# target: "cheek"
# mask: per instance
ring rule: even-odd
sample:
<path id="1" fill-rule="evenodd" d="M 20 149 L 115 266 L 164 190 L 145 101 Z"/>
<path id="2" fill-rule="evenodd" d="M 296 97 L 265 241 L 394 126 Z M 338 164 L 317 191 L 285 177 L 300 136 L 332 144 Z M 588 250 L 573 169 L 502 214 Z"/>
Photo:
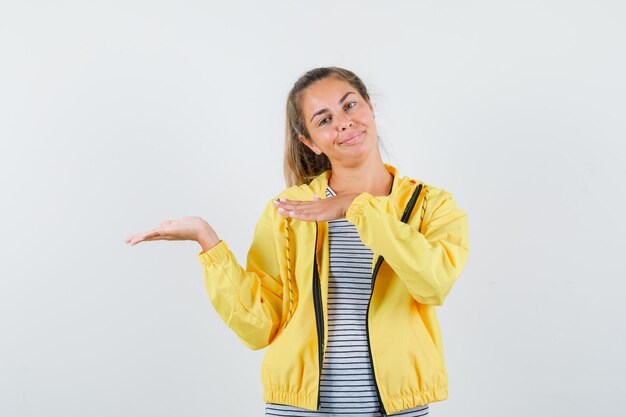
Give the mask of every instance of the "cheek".
<path id="1" fill-rule="evenodd" d="M 323 150 L 328 147 L 331 142 L 328 137 L 328 133 L 323 131 L 322 132 L 318 131 L 315 131 L 315 133 L 311 133 L 311 139 L 316 146 L 322 150 Z"/>
<path id="2" fill-rule="evenodd" d="M 336 132 L 335 133 L 328 131 L 329 132 L 324 132 L 324 133 L 320 139 L 320 141 L 321 145 L 328 148 L 332 147 L 334 142 L 337 137 Z"/>
<path id="3" fill-rule="evenodd" d="M 374 120 L 373 113 L 367 109 L 362 109 L 362 110 L 358 112 L 358 116 L 359 120 L 363 121 L 363 123 L 372 124 Z"/>

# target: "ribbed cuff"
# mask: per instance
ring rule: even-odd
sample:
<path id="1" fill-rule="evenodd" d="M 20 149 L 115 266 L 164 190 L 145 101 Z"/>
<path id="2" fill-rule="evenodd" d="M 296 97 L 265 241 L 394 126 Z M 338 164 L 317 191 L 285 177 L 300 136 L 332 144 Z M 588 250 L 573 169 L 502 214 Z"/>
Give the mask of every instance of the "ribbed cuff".
<path id="1" fill-rule="evenodd" d="M 365 206 L 370 200 L 374 198 L 374 196 L 366 192 L 362 193 L 353 200 L 346 213 L 346 218 L 350 223 L 356 224 L 356 222 L 361 215 L 363 211 Z"/>
<path id="2" fill-rule="evenodd" d="M 210 249 L 204 252 L 201 252 L 197 255 L 199 260 L 202 264 L 209 265 L 213 263 L 218 263 L 222 260 L 226 258 L 230 250 L 227 245 L 223 240 L 220 240 L 219 243 L 214 246 Z"/>

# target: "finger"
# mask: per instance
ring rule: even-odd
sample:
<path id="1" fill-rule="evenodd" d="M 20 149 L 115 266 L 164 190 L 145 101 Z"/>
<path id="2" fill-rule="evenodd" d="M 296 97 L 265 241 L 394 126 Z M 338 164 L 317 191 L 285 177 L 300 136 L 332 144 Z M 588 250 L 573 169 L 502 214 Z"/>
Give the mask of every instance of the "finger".
<path id="1" fill-rule="evenodd" d="M 142 235 L 137 235 L 131 239 L 129 243 L 133 246 L 147 239 L 145 234 L 140 234 Z"/>
<path id="2" fill-rule="evenodd" d="M 312 221 L 318 220 L 316 216 L 313 211 L 308 210 L 298 209 L 289 211 L 282 208 L 278 209 L 279 214 L 283 215 L 284 217 L 288 217 L 295 220 Z"/>
<path id="3" fill-rule="evenodd" d="M 293 209 L 298 207 L 302 205 L 303 202 L 302 201 L 292 200 L 287 200 L 285 201 L 280 203 L 280 205 L 281 207 Z"/>
<path id="4" fill-rule="evenodd" d="M 275 208 L 276 206 L 279 210 L 281 208 L 288 211 L 291 211 L 295 209 L 295 205 L 285 202 L 275 202 Z"/>
<path id="5" fill-rule="evenodd" d="M 307 201 L 297 200 L 291 200 L 283 198 L 282 198 L 279 200 L 274 202 L 278 204 L 279 205 L 298 205 Z"/>
<path id="6" fill-rule="evenodd" d="M 147 232 L 135 235 L 131 241 L 130 243 L 134 245 L 135 244 L 148 240 L 148 241 L 153 240 L 163 239 L 164 238 L 162 234 L 163 230 L 161 228 L 157 228 Z"/>
<path id="7" fill-rule="evenodd" d="M 293 209 L 289 209 L 281 207 L 279 208 L 278 209 L 278 213 L 286 217 L 290 217 L 296 219 L 301 219 L 302 217 L 302 210 L 298 210 L 294 208 Z"/>
<path id="8" fill-rule="evenodd" d="M 276 205 L 280 205 L 288 201 L 286 200 L 288 199 L 283 198 L 279 198 L 281 199 L 277 199 L 273 201 L 273 204 Z"/>
<path id="9" fill-rule="evenodd" d="M 316 219 L 312 212 L 291 212 L 290 217 L 297 220 L 310 221 L 315 221 Z"/>
<path id="10" fill-rule="evenodd" d="M 288 211 L 307 210 L 311 209 L 310 208 L 313 203 L 312 201 L 295 201 L 291 202 L 287 202 L 281 203 L 277 206 L 283 208 Z"/>
<path id="11" fill-rule="evenodd" d="M 143 240 L 151 241 L 154 240 L 162 240 L 167 238 L 167 235 L 162 232 L 162 229 L 158 229 L 160 230 L 153 231 L 147 234 L 143 237 Z"/>
<path id="12" fill-rule="evenodd" d="M 140 234 L 136 234 L 129 236 L 125 239 L 125 243 L 129 244 L 133 245 L 132 244 L 136 243 L 137 240 L 140 239 L 143 234 L 139 233 Z"/>
<path id="13" fill-rule="evenodd" d="M 147 236 L 156 232 L 162 231 L 161 227 L 159 227 L 146 232 L 138 233 L 133 234 L 128 236 L 125 241 L 126 243 L 130 243 L 139 239 L 142 239 Z"/>

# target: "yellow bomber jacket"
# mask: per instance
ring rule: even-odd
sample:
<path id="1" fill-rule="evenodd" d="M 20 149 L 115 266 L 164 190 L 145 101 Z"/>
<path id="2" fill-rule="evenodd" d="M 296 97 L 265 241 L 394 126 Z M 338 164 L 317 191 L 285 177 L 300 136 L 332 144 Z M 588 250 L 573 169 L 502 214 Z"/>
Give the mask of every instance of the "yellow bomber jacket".
<path id="1" fill-rule="evenodd" d="M 451 193 L 423 183 L 407 223 L 401 221 L 402 213 L 420 182 L 399 176 L 395 167 L 384 165 L 394 177 L 390 196 L 381 197 L 363 193 L 353 200 L 346 214 L 347 220 L 354 224 L 363 243 L 373 251 L 372 278 L 373 289 L 368 309 L 367 326 L 373 372 L 383 415 L 446 399 L 448 394 L 448 379 L 444 359 L 441 333 L 435 309 L 441 305 L 466 264 L 469 251 L 466 212 L 457 207 Z M 319 408 L 319 383 L 327 337 L 327 302 L 329 267 L 328 223 L 300 221 L 283 217 L 272 204 L 273 198 L 267 205 L 256 226 L 245 269 L 240 265 L 224 241 L 197 256 L 202 265 L 206 291 L 216 311 L 245 345 L 252 349 L 268 348 L 264 356 L 261 373 L 265 402 L 283 404 L 314 410 Z M 289 187 L 276 197 L 296 200 L 312 200 L 314 193 L 324 198 L 331 171 L 326 171 L 307 184 Z"/>

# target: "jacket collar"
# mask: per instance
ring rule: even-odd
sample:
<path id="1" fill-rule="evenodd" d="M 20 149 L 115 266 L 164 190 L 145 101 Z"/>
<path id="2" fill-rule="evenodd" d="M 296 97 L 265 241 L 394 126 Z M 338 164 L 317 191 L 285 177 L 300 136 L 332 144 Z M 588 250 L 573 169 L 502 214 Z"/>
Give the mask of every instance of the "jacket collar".
<path id="1" fill-rule="evenodd" d="M 325 198 L 325 194 L 331 174 L 331 170 L 328 170 L 314 178 L 308 185 L 308 186 L 314 193 L 323 198 Z M 388 164 L 384 164 L 385 168 L 393 175 L 392 194 L 397 194 L 407 183 L 404 178 L 399 177 L 397 168 L 393 166 Z"/>

